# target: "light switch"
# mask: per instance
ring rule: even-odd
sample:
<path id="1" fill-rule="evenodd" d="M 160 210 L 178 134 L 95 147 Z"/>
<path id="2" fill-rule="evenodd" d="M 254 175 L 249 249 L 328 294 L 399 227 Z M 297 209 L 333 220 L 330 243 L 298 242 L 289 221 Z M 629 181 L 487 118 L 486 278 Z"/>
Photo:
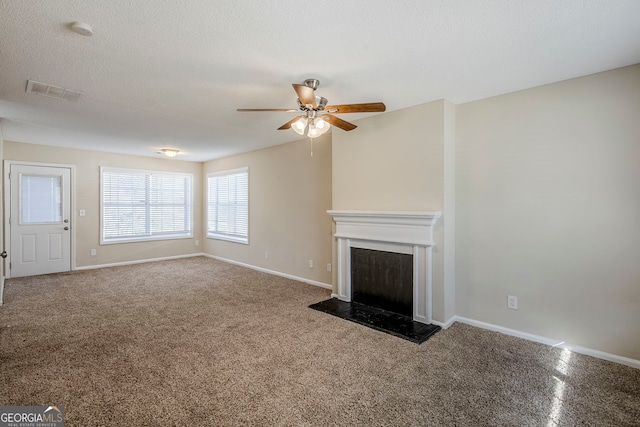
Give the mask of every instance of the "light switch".
<path id="1" fill-rule="evenodd" d="M 79 212 L 79 216 L 84 217 L 86 215 L 86 211 L 83 209 L 82 208 Z"/>

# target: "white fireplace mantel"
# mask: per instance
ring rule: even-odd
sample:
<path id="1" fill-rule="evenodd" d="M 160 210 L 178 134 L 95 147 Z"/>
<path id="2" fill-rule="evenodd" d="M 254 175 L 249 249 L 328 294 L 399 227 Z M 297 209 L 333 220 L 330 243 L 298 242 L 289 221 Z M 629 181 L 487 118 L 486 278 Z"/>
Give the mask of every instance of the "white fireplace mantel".
<path id="1" fill-rule="evenodd" d="M 432 249 L 434 245 L 433 228 L 441 213 L 437 211 L 367 211 L 345 210 L 331 210 L 327 213 L 332 216 L 336 224 L 336 231 L 334 235 L 338 241 L 338 293 L 332 296 L 344 301 L 352 301 L 350 247 L 360 247 L 385 251 L 412 254 L 414 266 L 413 278 L 413 320 L 423 323 L 431 323 Z"/>
<path id="2" fill-rule="evenodd" d="M 344 210 L 332 210 L 327 213 L 332 216 L 336 224 L 336 232 L 335 237 L 342 238 L 350 238 L 409 244 L 415 244 L 425 246 L 433 246 L 433 226 L 437 220 L 441 216 L 441 212 L 368 211 Z"/>

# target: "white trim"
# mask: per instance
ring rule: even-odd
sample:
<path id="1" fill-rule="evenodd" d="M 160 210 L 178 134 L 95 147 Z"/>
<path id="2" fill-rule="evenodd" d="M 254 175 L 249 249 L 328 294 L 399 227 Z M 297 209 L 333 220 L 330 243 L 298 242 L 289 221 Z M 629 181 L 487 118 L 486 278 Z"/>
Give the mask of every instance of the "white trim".
<path id="1" fill-rule="evenodd" d="M 432 319 L 431 324 L 433 324 L 437 326 L 439 326 L 443 329 L 447 329 L 453 325 L 456 321 L 457 320 L 456 316 L 453 316 L 445 322 L 440 322 Z"/>
<path id="2" fill-rule="evenodd" d="M 208 254 L 202 254 L 206 257 L 214 259 L 236 265 L 252 269 L 258 271 L 282 277 L 306 283 L 315 286 L 330 290 L 334 289 L 332 285 L 288 274 L 244 263 L 220 257 Z"/>
<path id="3" fill-rule="evenodd" d="M 249 166 L 245 166 L 236 169 L 216 171 L 206 173 L 204 185 L 204 202 L 203 200 L 204 214 L 205 237 L 209 239 L 220 240 L 249 245 L 251 207 L 250 194 L 251 185 L 250 180 L 250 173 Z M 233 235 L 221 233 L 209 230 L 209 206 L 210 202 L 209 197 L 209 179 L 213 177 L 225 176 L 237 174 L 241 174 L 242 173 L 247 173 L 247 232 L 246 236 Z"/>
<path id="4" fill-rule="evenodd" d="M 190 239 L 194 238 L 194 234 L 195 180 L 195 175 L 187 172 L 173 172 L 158 170 L 135 169 L 106 166 L 99 166 L 99 195 L 100 199 L 99 204 L 99 245 L 104 245 L 130 243 L 160 240 Z M 169 175 L 179 177 L 190 177 L 189 211 L 190 215 L 189 222 L 190 230 L 186 233 L 173 233 L 138 236 L 129 236 L 107 239 L 104 236 L 104 185 L 105 187 L 104 176 L 105 173 L 119 173 L 117 172 L 133 174 L 147 174 L 150 176 L 164 176 Z M 150 216 L 145 219 L 150 222 Z"/>
<path id="5" fill-rule="evenodd" d="M 352 297 L 351 270 L 351 247 L 362 248 L 408 254 L 413 254 L 413 298 L 412 317 L 414 321 L 427 324 L 432 323 L 432 249 L 435 244 L 433 237 L 433 228 L 441 213 L 437 211 L 367 211 L 345 210 L 330 210 L 326 212 L 333 217 L 335 224 L 335 236 L 337 240 L 337 293 L 340 300 L 350 302 Z"/>
<path id="6" fill-rule="evenodd" d="M 218 240 L 222 240 L 237 243 L 248 245 L 249 244 L 248 237 L 237 237 L 232 235 L 228 235 L 210 232 L 207 232 L 206 238 Z"/>
<path id="7" fill-rule="evenodd" d="M 144 169 L 128 168 L 124 168 L 112 166 L 99 166 L 101 173 L 103 170 L 112 171 L 132 173 L 140 173 L 162 175 L 170 175 L 181 176 L 190 175 L 193 177 L 194 174 L 187 172 L 166 171 L 162 170 L 152 169 Z"/>
<path id="8" fill-rule="evenodd" d="M 249 168 L 248 166 L 244 166 L 239 168 L 227 170 L 223 170 L 211 172 L 207 172 L 206 175 L 207 178 L 211 176 L 221 176 L 225 175 L 236 174 L 245 172 L 249 173 Z"/>
<path id="9" fill-rule="evenodd" d="M 540 343 L 553 347 L 557 347 L 570 350 L 570 351 L 625 365 L 633 368 L 640 369 L 640 360 L 633 359 L 593 349 L 572 344 L 562 341 L 512 329 L 480 321 L 459 316 L 454 316 L 451 320 L 477 327 Z"/>
<path id="10" fill-rule="evenodd" d="M 148 259 L 129 261 L 113 263 L 106 264 L 92 265 L 77 267 L 76 270 L 88 270 L 104 268 L 130 265 L 147 263 L 161 261 L 180 259 L 195 257 L 204 256 L 206 255 L 203 253 L 194 253 L 192 254 L 180 255 Z"/>
<path id="11" fill-rule="evenodd" d="M 434 246 L 433 227 L 441 215 L 440 211 L 370 211 L 348 210 L 330 210 L 326 212 L 332 217 L 336 224 L 336 232 L 333 237 L 386 242 L 390 242 L 409 245 Z"/>
<path id="12" fill-rule="evenodd" d="M 119 238 L 106 241 L 102 241 L 98 244 L 101 246 L 105 246 L 117 244 L 130 243 L 142 242 L 151 241 L 157 241 L 161 240 L 164 241 L 171 240 L 190 239 L 194 238 L 193 232 L 191 235 L 185 235 L 179 234 L 171 235 L 173 234 L 155 235 L 151 236 L 130 238 L 130 237 L 123 238 Z"/>

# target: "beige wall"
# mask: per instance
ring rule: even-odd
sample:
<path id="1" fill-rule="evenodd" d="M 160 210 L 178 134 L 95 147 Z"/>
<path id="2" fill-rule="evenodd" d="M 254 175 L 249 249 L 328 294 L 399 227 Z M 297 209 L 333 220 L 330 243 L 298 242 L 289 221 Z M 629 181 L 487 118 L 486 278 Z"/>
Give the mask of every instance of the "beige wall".
<path id="1" fill-rule="evenodd" d="M 4 148 L 4 159 L 8 160 L 75 165 L 76 172 L 75 181 L 76 210 L 75 215 L 76 238 L 75 242 L 76 256 L 76 266 L 81 267 L 200 253 L 202 248 L 195 246 L 195 240 L 202 242 L 202 180 L 202 164 L 171 159 L 143 157 L 54 147 L 5 141 Z M 99 166 L 191 173 L 194 175 L 194 238 L 104 245 L 99 244 L 100 185 Z M 77 214 L 80 209 L 86 210 L 86 216 L 81 217 Z M 97 256 L 90 256 L 91 249 L 96 249 Z"/>
<path id="2" fill-rule="evenodd" d="M 448 321 L 453 314 L 640 360 L 640 264 L 635 249 L 640 237 L 640 119 L 640 65 L 616 70 L 456 106 L 442 100 L 357 121 L 358 129 L 352 132 L 335 130 L 316 141 L 313 158 L 306 140 L 200 164 L 5 142 L 5 159 L 75 164 L 77 168 L 77 209 L 86 209 L 87 217 L 76 217 L 78 267 L 201 252 L 323 283 L 332 283 L 332 274 L 325 270 L 332 257 L 332 225 L 327 209 L 396 210 L 443 210 L 435 232 L 434 269 L 434 320 Z M 195 173 L 195 236 L 203 243 L 200 249 L 191 240 L 99 246 L 99 165 Z M 250 168 L 250 245 L 245 245 L 203 238 L 204 173 L 244 167 Z M 506 309 L 506 295 L 518 296 L 519 310 Z M 89 257 L 90 248 L 98 248 L 98 257 Z M 315 261 L 314 269 L 307 268 L 309 258 Z"/>
<path id="3" fill-rule="evenodd" d="M 443 143 L 444 133 L 444 100 L 386 113 L 357 121 L 358 128 L 350 132 L 333 130 L 333 209 L 388 210 L 426 211 L 443 209 L 444 187 Z"/>
<path id="4" fill-rule="evenodd" d="M 358 128 L 351 132 L 333 131 L 333 209 L 340 210 L 438 211 L 444 212 L 436 225 L 434 235 L 436 245 L 433 251 L 433 319 L 444 323 L 453 314 L 454 306 L 453 292 L 446 292 L 445 281 L 453 287 L 452 277 L 445 275 L 445 264 L 449 265 L 450 259 L 445 263 L 445 225 L 447 220 L 453 221 L 453 211 L 445 209 L 445 189 L 454 190 L 444 185 L 453 177 L 454 157 L 449 145 L 454 144 L 455 107 L 447 101 L 441 100 L 414 107 L 374 116 L 357 121 Z M 452 206 L 452 201 L 448 201 L 448 209 Z M 453 267 L 448 271 L 453 275 Z M 445 163 L 445 148 L 447 152 Z"/>
<path id="5" fill-rule="evenodd" d="M 330 134 L 314 140 L 312 158 L 310 154 L 310 144 L 308 140 L 304 140 L 208 162 L 204 166 L 205 173 L 227 170 L 249 166 L 249 199 L 250 206 L 249 245 L 206 238 L 203 250 L 208 254 L 329 285 L 333 282 L 331 276 L 326 267 L 332 260 L 332 221 L 326 211 L 331 209 L 331 157 L 332 147 Z M 314 260 L 314 268 L 308 268 L 308 260 Z M 269 258 L 265 259 L 265 252 L 269 253 Z"/>
<path id="6" fill-rule="evenodd" d="M 456 264 L 457 314 L 463 316 L 640 360 L 640 266 L 638 251 L 640 233 L 640 65 L 629 67 L 457 106 L 456 219 Z M 506 302 L 508 294 L 518 296 L 519 310 L 507 310 Z"/>
<path id="7" fill-rule="evenodd" d="M 634 66 L 457 106 L 442 100 L 357 121 L 357 132 L 333 132 L 333 209 L 380 210 L 442 210 L 444 215 L 436 230 L 436 248 L 434 252 L 434 319 L 445 322 L 455 315 L 640 360 L 640 267 L 634 245 L 640 240 L 640 166 L 640 65 Z M 506 309 L 507 294 L 518 296 L 519 310 Z"/>

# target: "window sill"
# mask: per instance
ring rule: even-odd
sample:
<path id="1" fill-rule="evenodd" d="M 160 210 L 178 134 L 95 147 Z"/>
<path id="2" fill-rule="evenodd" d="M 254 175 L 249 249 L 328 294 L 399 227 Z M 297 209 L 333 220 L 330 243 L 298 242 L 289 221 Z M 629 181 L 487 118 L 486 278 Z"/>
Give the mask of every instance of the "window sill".
<path id="1" fill-rule="evenodd" d="M 248 238 L 247 238 L 232 236 L 219 234 L 208 233 L 207 238 L 218 240 L 230 241 L 231 242 L 244 244 L 249 245 Z"/>
<path id="2" fill-rule="evenodd" d="M 103 240 L 101 238 L 100 245 L 106 245 L 128 243 L 144 242 L 153 241 L 169 240 L 192 239 L 194 234 L 185 235 L 179 234 L 181 235 L 172 235 L 156 236 L 146 237 L 128 238 Z"/>

